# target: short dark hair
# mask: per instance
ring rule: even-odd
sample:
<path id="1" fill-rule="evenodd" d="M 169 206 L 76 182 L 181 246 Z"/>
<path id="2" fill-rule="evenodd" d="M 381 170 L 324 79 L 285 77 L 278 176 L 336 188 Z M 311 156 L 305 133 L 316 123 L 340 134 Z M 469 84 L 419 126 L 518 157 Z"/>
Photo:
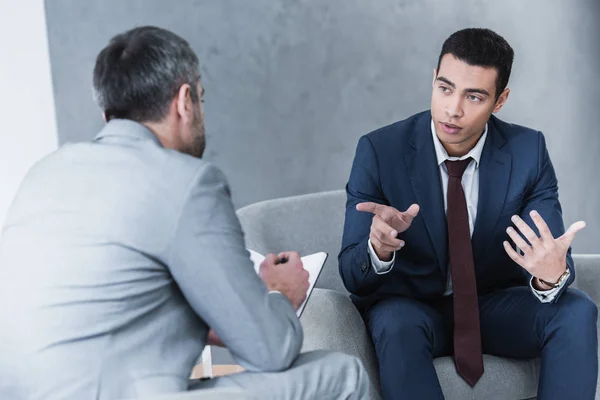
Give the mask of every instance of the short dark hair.
<path id="1" fill-rule="evenodd" d="M 152 26 L 146 26 L 133 29 L 112 38 L 109 43 L 97 56 L 93 77 L 94 98 L 105 114 L 107 121 L 114 118 L 129 119 L 140 122 L 157 122 L 164 118 L 167 113 L 169 105 L 181 86 L 187 82 L 191 87 L 191 97 L 194 102 L 199 102 L 197 87 L 200 77 L 199 60 L 187 41 L 170 31 Z"/>
<path id="2" fill-rule="evenodd" d="M 460 60 L 470 65 L 485 67 L 492 67 L 497 70 L 496 91 L 496 100 L 507 86 L 510 77 L 514 56 L 514 52 L 512 48 L 504 38 L 491 30 L 482 28 L 469 28 L 454 32 L 444 43 L 438 61 L 437 71 L 439 71 L 442 58 L 447 54 L 451 54 Z"/>

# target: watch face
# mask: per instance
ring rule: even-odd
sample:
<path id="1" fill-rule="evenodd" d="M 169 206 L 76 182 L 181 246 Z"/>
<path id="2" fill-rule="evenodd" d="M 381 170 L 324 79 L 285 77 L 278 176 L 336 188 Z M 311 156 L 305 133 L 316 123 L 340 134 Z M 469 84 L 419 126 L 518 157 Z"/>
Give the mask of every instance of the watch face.
<path id="1" fill-rule="evenodd" d="M 557 282 L 554 286 L 555 287 L 557 287 L 561 285 L 568 277 L 570 273 L 568 267 L 567 269 L 560 277 Z"/>

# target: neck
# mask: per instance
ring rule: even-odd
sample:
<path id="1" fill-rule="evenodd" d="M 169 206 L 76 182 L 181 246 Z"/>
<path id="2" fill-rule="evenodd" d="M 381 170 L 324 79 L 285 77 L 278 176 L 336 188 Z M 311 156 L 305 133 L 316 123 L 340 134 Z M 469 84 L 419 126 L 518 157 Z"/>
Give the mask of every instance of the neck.
<path id="1" fill-rule="evenodd" d="M 180 151 L 181 144 L 179 139 L 172 128 L 169 124 L 163 121 L 158 122 L 147 122 L 143 123 L 159 140 L 162 146 L 166 148 Z"/>

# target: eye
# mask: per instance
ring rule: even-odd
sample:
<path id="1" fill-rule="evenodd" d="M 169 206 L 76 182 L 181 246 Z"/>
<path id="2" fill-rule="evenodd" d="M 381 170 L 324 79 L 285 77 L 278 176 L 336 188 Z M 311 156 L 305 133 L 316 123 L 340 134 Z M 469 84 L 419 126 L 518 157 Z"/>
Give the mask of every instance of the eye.
<path id="1" fill-rule="evenodd" d="M 439 86 L 439 89 L 444 93 L 449 93 L 450 91 L 450 89 L 448 87 L 444 86 Z"/>
<path id="2" fill-rule="evenodd" d="M 479 102 L 483 100 L 479 97 L 474 95 L 470 95 L 466 97 L 468 98 L 468 99 L 474 102 Z"/>

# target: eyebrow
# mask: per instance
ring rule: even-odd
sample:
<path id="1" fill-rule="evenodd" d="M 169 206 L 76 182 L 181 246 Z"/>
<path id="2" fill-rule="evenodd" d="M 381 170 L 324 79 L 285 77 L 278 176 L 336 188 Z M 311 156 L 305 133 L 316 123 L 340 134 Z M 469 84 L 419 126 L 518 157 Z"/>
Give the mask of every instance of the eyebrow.
<path id="1" fill-rule="evenodd" d="M 463 93 L 478 93 L 486 96 L 490 96 L 489 92 L 483 89 L 473 88 L 468 88 L 463 90 Z M 457 87 L 456 86 L 453 82 L 446 78 L 442 76 L 439 76 L 435 79 L 445 83 L 455 89 Z"/>

